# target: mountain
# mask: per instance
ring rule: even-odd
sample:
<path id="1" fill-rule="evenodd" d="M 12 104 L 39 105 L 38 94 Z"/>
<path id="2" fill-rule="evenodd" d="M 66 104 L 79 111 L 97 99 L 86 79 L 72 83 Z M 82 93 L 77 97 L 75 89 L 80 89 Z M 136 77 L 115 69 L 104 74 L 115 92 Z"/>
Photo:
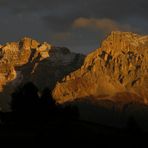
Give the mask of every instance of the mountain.
<path id="1" fill-rule="evenodd" d="M 148 105 L 148 49 L 148 36 L 143 36 L 129 32 L 117 32 L 113 32 L 102 41 L 100 47 L 86 56 L 76 53 L 71 52 L 67 47 L 57 47 L 45 42 L 41 43 L 33 39 L 25 37 L 19 41 L 6 43 L 5 45 L 0 45 L 0 107 L 2 111 L 8 111 L 10 108 L 11 94 L 26 83 L 31 81 L 39 88 L 39 96 L 44 88 L 48 87 L 52 92 L 53 99 L 55 99 L 57 104 L 77 106 L 80 114 L 80 119 L 87 121 L 97 122 L 104 125 L 119 126 L 125 126 L 130 116 L 132 116 L 137 120 L 140 125 L 148 130 Z"/>
<path id="2" fill-rule="evenodd" d="M 6 43 L 5 45 L 1 45 L 0 48 L 0 102 L 0 106 L 3 110 L 7 110 L 8 106 L 8 102 L 10 101 L 11 97 L 11 93 L 19 86 L 29 81 L 31 81 L 38 87 L 40 91 L 47 87 L 50 89 L 53 89 L 56 83 L 62 79 L 65 76 L 71 72 L 74 71 L 79 68 L 82 64 L 85 56 L 84 55 L 71 52 L 68 48 L 64 47 L 56 47 L 52 45 L 45 42 L 41 43 L 33 39 L 25 37 L 19 41 L 15 42 Z"/>
<path id="3" fill-rule="evenodd" d="M 83 65 L 77 70 L 71 73 L 64 77 L 62 81 L 57 83 L 53 91 L 53 96 L 58 103 L 72 102 L 74 100 L 79 100 L 90 99 L 92 102 L 98 100 L 108 100 L 112 101 L 116 103 L 125 103 L 136 102 L 144 104 L 148 104 L 148 43 L 148 36 L 143 36 L 129 32 L 121 32 L 113 32 L 102 42 L 100 47 L 91 53 L 86 57 Z"/>

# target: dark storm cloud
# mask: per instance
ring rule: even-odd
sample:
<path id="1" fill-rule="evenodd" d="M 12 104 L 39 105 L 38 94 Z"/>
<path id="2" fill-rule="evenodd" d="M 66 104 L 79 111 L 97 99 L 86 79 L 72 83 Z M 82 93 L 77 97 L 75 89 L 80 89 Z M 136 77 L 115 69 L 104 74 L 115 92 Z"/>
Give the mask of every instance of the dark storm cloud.
<path id="1" fill-rule="evenodd" d="M 74 0 L 76 1 L 68 0 L 0 0 L 0 41 L 5 42 L 11 40 L 15 40 L 20 38 L 24 36 L 30 36 L 34 38 L 38 39 L 42 41 L 45 40 L 53 43 L 59 45 L 64 45 L 69 47 L 78 52 L 87 52 L 91 50 L 89 49 L 97 48 L 101 39 L 104 38 L 105 34 L 113 30 L 132 31 L 143 34 L 147 34 L 148 32 L 147 25 L 148 27 L 148 1 L 146 0 Z"/>
<path id="2" fill-rule="evenodd" d="M 115 20 L 121 22 L 133 17 L 137 17 L 137 19 L 142 18 L 147 20 L 148 9 L 148 1 L 144 0 L 123 0 L 93 0 L 93 2 L 90 0 L 75 0 L 75 3 L 69 3 L 68 1 L 66 5 L 68 9 L 68 4 L 70 8 L 70 9 L 67 10 L 64 5 L 64 3 L 59 6 L 61 6 L 59 10 L 56 10 L 56 13 L 60 19 L 53 20 L 53 22 L 57 23 L 57 24 L 65 20 L 65 23 L 63 23 L 60 25 L 64 24 L 66 28 L 68 24 L 68 23 L 72 21 L 72 19 L 80 17 L 93 18 L 106 18 Z M 52 16 L 48 15 L 50 16 L 46 16 L 45 20 L 50 24 L 52 19 Z"/>
<path id="3" fill-rule="evenodd" d="M 95 17 L 102 17 L 107 16 L 113 18 L 125 17 L 131 15 L 138 15 L 147 18 L 148 8 L 147 10 L 148 5 L 148 1 L 144 0 L 92 0 L 77 0 L 73 1 L 69 0 L 60 0 L 62 1 L 56 0 L 11 0 L 1 0 L 0 3 L 1 5 L 1 3 L 6 6 L 10 6 L 13 8 L 19 9 L 20 6 L 24 7 L 24 10 L 31 11 L 31 10 L 40 9 L 49 9 L 53 10 L 54 9 L 58 14 L 58 12 L 62 13 L 61 10 L 64 12 L 67 9 L 70 13 L 70 14 L 75 11 L 74 16 L 77 12 L 80 15 L 85 15 L 89 17 L 91 17 L 92 14 L 94 18 Z"/>

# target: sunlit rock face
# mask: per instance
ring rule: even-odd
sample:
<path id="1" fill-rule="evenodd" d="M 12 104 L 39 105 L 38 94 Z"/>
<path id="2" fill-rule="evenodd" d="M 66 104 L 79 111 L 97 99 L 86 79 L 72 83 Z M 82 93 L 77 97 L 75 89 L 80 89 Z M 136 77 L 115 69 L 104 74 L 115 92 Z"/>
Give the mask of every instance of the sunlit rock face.
<path id="1" fill-rule="evenodd" d="M 70 52 L 70 50 L 64 47 L 56 47 L 52 45 L 45 42 L 44 43 L 40 43 L 37 41 L 26 37 L 21 40 L 17 42 L 6 43 L 5 45 L 1 45 L 0 48 L 0 100 L 0 104 L 4 105 L 11 98 L 10 96 L 11 94 L 14 90 L 16 88 L 20 85 L 29 81 L 31 81 L 41 90 L 48 86 L 49 89 L 53 89 L 53 88 L 57 82 L 61 80 L 64 76 L 77 69 L 80 68 L 83 63 L 84 58 L 85 56 L 83 55 Z"/>
<path id="2" fill-rule="evenodd" d="M 27 64 L 28 62 L 32 62 L 34 60 L 33 57 L 31 57 L 32 52 L 34 52 L 34 56 L 36 56 L 40 55 L 40 58 L 44 58 L 44 56 L 42 56 L 42 53 L 46 52 L 46 53 L 51 49 L 51 45 L 49 45 L 46 43 L 44 43 L 41 45 L 36 41 L 29 38 L 25 38 L 18 42 L 14 42 L 8 43 L 5 45 L 1 46 L 0 51 L 1 52 L 0 55 L 1 56 L 0 63 L 0 68 L 1 82 L 0 84 L 1 88 L 1 92 L 4 84 L 5 85 L 9 82 L 13 81 L 13 80 L 17 79 L 17 73 L 15 69 L 15 67 L 18 67 Z M 44 48 L 41 47 L 43 46 Z"/>
<path id="3" fill-rule="evenodd" d="M 81 68 L 71 73 L 64 78 L 61 82 L 56 84 L 56 86 L 53 91 L 53 96 L 57 101 L 59 103 L 70 101 L 77 99 L 87 98 L 102 100 L 107 100 L 109 99 L 116 102 L 139 102 L 147 104 L 148 98 L 148 36 L 143 36 L 128 32 L 113 32 L 101 43 L 101 47 L 96 50 L 88 55 L 85 59 L 84 63 Z"/>

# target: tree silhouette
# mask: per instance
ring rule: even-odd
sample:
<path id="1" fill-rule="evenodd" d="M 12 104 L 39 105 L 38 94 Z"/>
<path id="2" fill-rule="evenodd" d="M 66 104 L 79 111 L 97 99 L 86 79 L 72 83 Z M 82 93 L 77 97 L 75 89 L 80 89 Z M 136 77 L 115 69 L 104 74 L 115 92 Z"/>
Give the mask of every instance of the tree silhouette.
<path id="1" fill-rule="evenodd" d="M 31 82 L 27 82 L 29 83 L 24 84 L 24 86 L 19 88 L 19 89 L 15 91 L 12 95 L 11 108 L 13 112 L 26 112 L 27 114 L 27 112 L 31 113 L 29 112 L 34 112 L 38 110 L 39 108 L 39 103 L 38 88 Z"/>
<path id="2" fill-rule="evenodd" d="M 51 90 L 49 88 L 45 88 L 42 92 L 42 94 L 40 100 L 41 110 L 44 111 L 48 111 L 50 109 L 55 109 L 56 105 L 56 103 L 54 99 L 52 97 Z"/>
<path id="3" fill-rule="evenodd" d="M 66 121 L 70 119 L 78 119 L 79 115 L 79 112 L 77 107 L 73 105 L 68 104 L 63 106 L 64 105 L 57 105 L 55 101 L 52 97 L 52 94 L 50 89 L 46 88 L 42 91 L 40 98 L 38 94 L 38 89 L 32 82 L 28 82 L 21 87 L 16 90 L 12 95 L 11 108 L 13 113 L 15 113 L 16 120 L 22 121 L 25 123 L 29 121 L 29 122 L 34 124 L 37 120 L 38 124 L 40 122 L 44 123 L 48 121 L 53 120 L 56 118 L 58 118 L 62 120 L 63 122 L 64 120 Z"/>

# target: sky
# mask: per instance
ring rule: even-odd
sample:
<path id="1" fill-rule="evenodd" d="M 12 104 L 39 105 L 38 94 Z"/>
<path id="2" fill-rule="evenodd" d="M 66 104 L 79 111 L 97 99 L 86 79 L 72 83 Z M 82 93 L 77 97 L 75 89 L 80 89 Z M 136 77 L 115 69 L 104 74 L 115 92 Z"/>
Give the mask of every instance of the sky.
<path id="1" fill-rule="evenodd" d="M 10 41 L 16 41 L 22 38 L 27 36 L 42 42 L 45 41 L 52 44 L 56 46 L 63 46 L 68 47 L 72 51 L 86 54 L 92 51 L 100 46 L 102 40 L 112 31 L 128 31 L 138 33 L 144 35 L 148 34 L 148 0 L 0 0 L 0 45 Z"/>

